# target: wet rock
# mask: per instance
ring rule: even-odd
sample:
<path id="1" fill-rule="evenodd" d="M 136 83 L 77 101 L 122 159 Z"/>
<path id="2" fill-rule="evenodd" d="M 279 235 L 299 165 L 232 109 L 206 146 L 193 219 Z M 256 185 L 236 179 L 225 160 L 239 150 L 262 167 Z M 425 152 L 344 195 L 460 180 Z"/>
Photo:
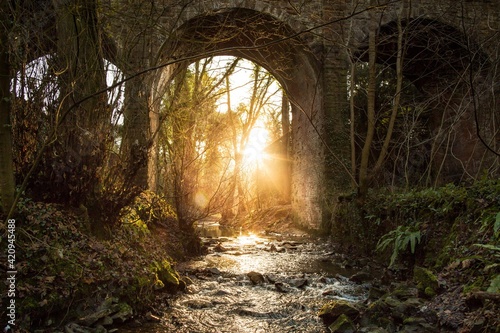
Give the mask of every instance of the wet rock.
<path id="1" fill-rule="evenodd" d="M 388 305 L 389 309 L 388 314 L 387 312 L 388 317 L 393 317 L 391 318 L 397 319 L 398 322 L 402 322 L 405 318 L 406 317 L 405 312 L 406 312 L 406 308 L 402 302 L 396 298 L 392 296 L 391 296 L 383 298 L 383 302 Z"/>
<path id="2" fill-rule="evenodd" d="M 373 280 L 373 279 L 372 275 L 368 272 L 364 271 L 360 271 L 351 276 L 350 279 L 351 281 L 359 284 Z"/>
<path id="3" fill-rule="evenodd" d="M 369 288 L 367 300 L 370 301 L 374 301 L 379 299 L 384 295 L 386 294 L 386 291 L 380 288 L 373 286 Z"/>
<path id="4" fill-rule="evenodd" d="M 437 277 L 429 270 L 423 267 L 415 266 L 413 274 L 413 278 L 417 286 L 418 291 L 420 296 L 425 296 L 429 298 L 435 296 L 439 285 Z"/>
<path id="5" fill-rule="evenodd" d="M 185 289 L 186 285 L 180 282 L 180 278 L 179 274 L 175 271 L 168 261 L 164 260 L 158 266 L 156 274 L 158 278 L 164 285 L 169 292 L 174 293 L 179 290 Z"/>
<path id="6" fill-rule="evenodd" d="M 322 294 L 324 296 L 339 296 L 340 294 L 338 290 L 332 289 L 327 289 L 329 290 L 325 290 Z"/>
<path id="7" fill-rule="evenodd" d="M 214 267 L 209 267 L 204 270 L 204 272 L 212 275 L 219 275 L 223 274 L 221 272 L 218 268 Z"/>
<path id="8" fill-rule="evenodd" d="M 252 271 L 252 272 L 247 273 L 248 278 L 249 278 L 253 285 L 261 284 L 265 282 L 264 276 L 260 273 Z"/>
<path id="9" fill-rule="evenodd" d="M 409 333 L 411 332 L 426 333 L 431 333 L 438 332 L 437 328 L 429 324 L 424 318 L 416 317 L 410 317 L 405 319 L 403 323 L 404 325 L 401 331 L 401 332 L 405 332 Z"/>
<path id="10" fill-rule="evenodd" d="M 270 315 L 270 313 L 260 312 L 256 311 L 246 308 L 239 308 L 233 311 L 240 316 L 246 316 L 260 318 L 269 317 Z"/>
<path id="11" fill-rule="evenodd" d="M 221 245 L 221 243 L 219 243 L 212 249 L 216 252 L 227 252 L 228 250 L 227 248 Z"/>
<path id="12" fill-rule="evenodd" d="M 278 277 L 273 274 L 266 274 L 265 277 L 268 281 L 270 283 L 276 283 L 278 281 Z"/>
<path id="13" fill-rule="evenodd" d="M 309 283 L 307 279 L 293 279 L 290 284 L 291 285 L 294 287 L 299 288 L 303 288 L 309 284 L 307 283 Z"/>
<path id="14" fill-rule="evenodd" d="M 286 252 L 286 248 L 278 246 L 274 245 L 276 244 L 271 244 L 270 249 L 269 251 L 272 252 L 282 253 Z"/>
<path id="15" fill-rule="evenodd" d="M 332 324 L 342 315 L 346 316 L 352 320 L 360 315 L 360 310 L 352 303 L 342 300 L 335 300 L 329 302 L 322 307 L 317 315 L 322 319 L 326 326 L 330 326 Z"/>
<path id="16" fill-rule="evenodd" d="M 285 286 L 284 283 L 280 282 L 276 282 L 275 285 L 277 291 L 281 292 L 286 293 L 290 291 L 290 289 Z"/>
<path id="17" fill-rule="evenodd" d="M 343 314 L 338 317 L 334 323 L 329 326 L 329 328 L 330 332 L 335 333 L 353 333 L 357 330 L 352 322 L 346 315 Z"/>
<path id="18" fill-rule="evenodd" d="M 210 308 L 214 306 L 212 302 L 209 300 L 201 298 L 197 298 L 199 299 L 191 299 L 184 302 L 183 303 L 184 306 L 194 309 L 201 309 Z"/>
<path id="19" fill-rule="evenodd" d="M 217 296 L 226 296 L 231 295 L 231 293 L 227 291 L 223 290 L 218 290 L 214 292 L 213 291 L 212 295 Z"/>
<path id="20" fill-rule="evenodd" d="M 390 293 L 399 299 L 404 300 L 412 298 L 417 298 L 418 296 L 418 289 L 407 285 L 402 283 L 396 286 L 396 288 Z"/>
<path id="21" fill-rule="evenodd" d="M 291 242 L 285 242 L 281 245 L 287 250 L 294 251 L 298 249 L 298 246 L 295 244 Z"/>
<path id="22" fill-rule="evenodd" d="M 386 328 L 388 323 L 392 323 L 392 319 L 388 319 L 391 317 L 391 309 L 389 305 L 383 299 L 379 299 L 369 304 L 362 317 L 361 322 L 363 326 L 369 326 L 382 327 Z"/>

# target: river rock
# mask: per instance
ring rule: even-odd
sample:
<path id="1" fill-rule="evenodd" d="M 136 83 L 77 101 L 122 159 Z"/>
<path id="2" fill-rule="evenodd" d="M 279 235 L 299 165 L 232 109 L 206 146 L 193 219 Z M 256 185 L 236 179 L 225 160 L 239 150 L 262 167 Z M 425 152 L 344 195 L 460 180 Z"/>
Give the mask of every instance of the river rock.
<path id="1" fill-rule="evenodd" d="M 216 252 L 225 252 L 229 250 L 223 246 L 219 243 L 212 249 Z"/>
<path id="2" fill-rule="evenodd" d="M 342 314 L 336 319 L 334 323 L 332 323 L 329 327 L 330 332 L 335 333 L 353 333 L 357 330 L 356 329 L 354 325 L 350 319 L 344 314 Z"/>
<path id="3" fill-rule="evenodd" d="M 324 291 L 323 291 L 322 295 L 325 296 L 340 296 L 341 294 L 338 290 L 334 289 L 328 289 Z"/>
<path id="4" fill-rule="evenodd" d="M 359 284 L 373 280 L 373 278 L 371 274 L 365 271 L 360 271 L 351 276 L 350 279 L 351 281 L 356 283 Z"/>
<path id="5" fill-rule="evenodd" d="M 220 270 L 218 268 L 214 267 L 209 267 L 204 270 L 205 273 L 208 273 L 212 275 L 220 275 L 222 274 Z"/>
<path id="6" fill-rule="evenodd" d="M 307 283 L 309 283 L 307 279 L 293 279 L 290 284 L 295 287 L 298 288 L 303 288 L 309 284 Z"/>
<path id="7" fill-rule="evenodd" d="M 360 310 L 354 304 L 347 301 L 341 300 L 335 300 L 329 302 L 322 307 L 317 315 L 322 319 L 326 326 L 330 326 L 332 324 L 342 315 L 346 316 L 352 320 L 360 315 Z"/>
<path id="8" fill-rule="evenodd" d="M 385 296 L 386 292 L 386 291 L 378 287 L 374 286 L 373 286 L 369 288 L 367 300 L 370 302 L 373 301 L 380 299 L 384 294 Z"/>
<path id="9" fill-rule="evenodd" d="M 186 286 L 185 282 L 181 281 L 180 277 L 178 273 L 171 265 L 168 261 L 164 260 L 158 266 L 156 274 L 158 278 L 165 286 L 167 291 L 173 293 L 177 292 L 179 290 L 185 290 Z"/>
<path id="10" fill-rule="evenodd" d="M 265 282 L 264 276 L 260 273 L 252 271 L 248 273 L 247 274 L 248 278 L 249 278 L 253 285 L 261 284 Z"/>
<path id="11" fill-rule="evenodd" d="M 212 302 L 210 300 L 201 298 L 196 298 L 198 299 L 191 299 L 184 302 L 183 303 L 184 306 L 194 309 L 199 309 L 210 308 L 214 306 Z"/>
<path id="12" fill-rule="evenodd" d="M 278 246 L 274 245 L 276 244 L 271 244 L 269 252 L 270 250 L 270 252 L 274 252 L 281 253 L 286 252 L 286 248 Z"/>
<path id="13" fill-rule="evenodd" d="M 412 298 L 417 298 L 418 296 L 418 289 L 414 287 L 409 286 L 406 284 L 402 283 L 397 285 L 395 289 L 390 293 L 398 298 L 398 299 L 405 300 Z"/>
<path id="14" fill-rule="evenodd" d="M 276 282 L 275 285 L 277 291 L 281 292 L 286 293 L 290 291 L 290 289 L 285 286 L 284 283 L 280 282 Z"/>
<path id="15" fill-rule="evenodd" d="M 265 277 L 268 281 L 269 283 L 273 283 L 273 284 L 277 282 L 279 278 L 276 275 L 272 274 L 266 274 Z"/>
<path id="16" fill-rule="evenodd" d="M 438 329 L 434 326 L 428 323 L 427 322 L 424 318 L 414 317 L 410 317 L 405 319 L 403 323 L 404 325 L 400 332 L 409 333 L 413 332 L 418 333 L 434 333 L 438 332 Z"/>

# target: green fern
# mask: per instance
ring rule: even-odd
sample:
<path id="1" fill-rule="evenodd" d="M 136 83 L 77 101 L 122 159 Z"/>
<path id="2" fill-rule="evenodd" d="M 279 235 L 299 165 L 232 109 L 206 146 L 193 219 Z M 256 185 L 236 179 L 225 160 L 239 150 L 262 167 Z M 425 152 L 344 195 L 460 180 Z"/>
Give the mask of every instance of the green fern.
<path id="1" fill-rule="evenodd" d="M 412 228 L 404 226 L 399 226 L 394 230 L 393 230 L 381 237 L 377 245 L 376 250 L 379 251 L 383 251 L 390 245 L 394 246 L 393 247 L 392 255 L 391 255 L 389 267 L 392 267 L 399 255 L 400 251 L 405 251 L 410 245 L 410 250 L 413 255 L 416 249 L 416 245 L 421 242 L 421 234 L 419 230 L 412 230 Z"/>

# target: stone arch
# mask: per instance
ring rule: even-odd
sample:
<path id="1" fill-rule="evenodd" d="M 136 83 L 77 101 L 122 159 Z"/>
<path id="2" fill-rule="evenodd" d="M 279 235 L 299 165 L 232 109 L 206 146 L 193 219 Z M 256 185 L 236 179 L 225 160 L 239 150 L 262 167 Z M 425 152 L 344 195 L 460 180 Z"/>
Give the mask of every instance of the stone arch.
<path id="1" fill-rule="evenodd" d="M 497 108 L 494 96 L 490 94 L 493 79 L 489 73 L 492 63 L 486 52 L 469 36 L 465 35 L 461 29 L 434 19 L 418 17 L 411 19 L 406 19 L 401 22 L 404 30 L 403 75 L 408 79 L 426 96 L 434 101 L 427 105 L 430 111 L 426 121 L 430 136 L 433 140 L 431 150 L 427 151 L 429 162 L 426 170 L 434 170 L 434 183 L 457 182 L 477 177 L 485 170 L 498 172 L 498 159 L 486 146 L 498 141 L 499 134 L 496 130 L 500 124 L 494 114 Z M 396 69 L 398 28 L 395 20 L 379 26 L 377 36 L 377 63 Z M 368 61 L 366 43 L 356 54 L 361 61 Z M 484 87 L 489 80 L 490 89 L 470 89 L 475 86 Z M 476 123 L 481 132 L 479 137 L 477 132 Z"/>
<path id="2" fill-rule="evenodd" d="M 289 11 L 278 4 L 260 0 L 244 0 L 235 2 L 234 0 L 208 1 L 194 0 L 186 10 L 181 10 L 181 14 L 179 18 L 175 23 L 172 30 L 176 30 L 186 23 L 198 17 L 225 11 L 236 8 L 249 10 L 271 16 L 276 20 L 285 24 L 296 32 L 304 30 L 312 22 L 304 22 L 290 15 Z"/>
<path id="3" fill-rule="evenodd" d="M 276 78 L 284 89 L 292 105 L 292 131 L 294 156 L 292 163 L 292 206 L 298 221 L 310 227 L 318 227 L 321 221 L 320 190 L 323 174 L 323 148 L 319 136 L 322 130 L 323 114 L 321 67 L 319 62 L 309 48 L 306 42 L 297 36 L 296 32 L 287 24 L 266 13 L 246 8 L 232 7 L 208 12 L 193 17 L 178 27 L 173 36 L 163 47 L 162 62 L 178 59 L 186 63 L 212 55 L 225 55 L 245 58 L 258 64 L 265 68 Z M 176 70 L 169 69 L 171 76 Z"/>

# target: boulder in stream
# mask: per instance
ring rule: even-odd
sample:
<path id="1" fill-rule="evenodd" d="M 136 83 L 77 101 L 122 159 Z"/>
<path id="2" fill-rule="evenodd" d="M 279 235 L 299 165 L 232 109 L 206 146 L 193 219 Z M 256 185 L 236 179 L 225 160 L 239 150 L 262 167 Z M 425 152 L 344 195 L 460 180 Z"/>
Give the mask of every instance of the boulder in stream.
<path id="1" fill-rule="evenodd" d="M 332 323 L 329 327 L 330 332 L 335 333 L 352 333 L 356 332 L 356 330 L 355 326 L 352 322 L 346 315 L 342 314 L 336 319 L 334 323 Z"/>
<path id="2" fill-rule="evenodd" d="M 261 284 L 265 282 L 265 280 L 264 276 L 260 273 L 252 271 L 248 273 L 247 274 L 248 277 L 254 286 L 255 285 Z"/>
<path id="3" fill-rule="evenodd" d="M 319 311 L 318 316 L 322 319 L 326 326 L 332 325 L 339 317 L 343 315 L 347 317 L 352 320 L 360 316 L 360 311 L 357 306 L 353 303 L 343 300 L 333 300 L 324 305 Z"/>

